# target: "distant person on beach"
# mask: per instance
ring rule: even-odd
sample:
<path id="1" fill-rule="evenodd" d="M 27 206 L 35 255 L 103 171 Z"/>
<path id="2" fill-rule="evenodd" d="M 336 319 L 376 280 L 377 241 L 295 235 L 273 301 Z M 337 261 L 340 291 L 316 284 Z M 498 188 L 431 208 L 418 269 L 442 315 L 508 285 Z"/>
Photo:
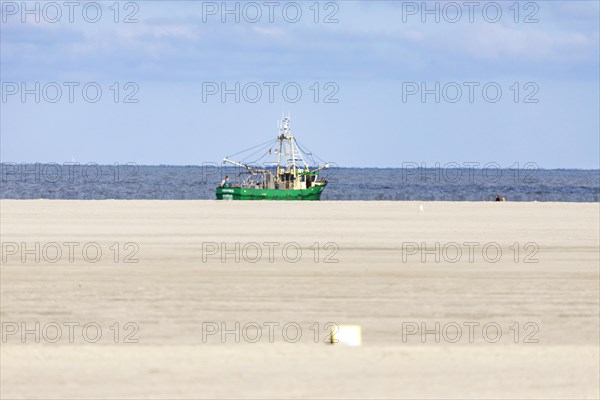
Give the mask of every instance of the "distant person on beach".
<path id="1" fill-rule="evenodd" d="M 221 186 L 224 187 L 228 188 L 232 186 L 231 185 L 229 181 L 229 177 L 227 175 L 223 181 L 222 180 Z"/>
<path id="2" fill-rule="evenodd" d="M 500 201 L 501 200 L 499 195 L 496 195 L 496 197 L 495 201 Z"/>
<path id="3" fill-rule="evenodd" d="M 502 197 L 502 201 L 504 202 L 508 201 L 506 199 L 506 197 Z"/>

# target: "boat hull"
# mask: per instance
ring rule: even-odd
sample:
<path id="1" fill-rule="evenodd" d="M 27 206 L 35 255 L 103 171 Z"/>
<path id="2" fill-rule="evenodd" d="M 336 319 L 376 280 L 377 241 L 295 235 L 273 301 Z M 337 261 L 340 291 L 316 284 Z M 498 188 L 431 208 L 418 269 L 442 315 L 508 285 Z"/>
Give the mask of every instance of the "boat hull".
<path id="1" fill-rule="evenodd" d="M 307 189 L 300 189 L 296 190 L 292 189 L 257 189 L 237 187 L 228 188 L 222 187 L 216 187 L 216 196 L 217 200 L 319 200 L 325 185 L 320 186 L 313 186 Z"/>

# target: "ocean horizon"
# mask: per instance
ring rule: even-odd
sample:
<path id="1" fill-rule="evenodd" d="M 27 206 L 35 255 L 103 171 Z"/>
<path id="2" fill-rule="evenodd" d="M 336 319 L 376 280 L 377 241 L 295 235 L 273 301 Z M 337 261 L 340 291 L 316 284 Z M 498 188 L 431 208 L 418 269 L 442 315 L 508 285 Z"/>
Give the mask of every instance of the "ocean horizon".
<path id="1" fill-rule="evenodd" d="M 495 201 L 496 195 L 509 201 L 600 202 L 600 170 L 570 168 L 544 169 L 531 165 L 526 168 L 447 168 L 441 167 L 421 168 L 415 163 L 403 168 L 379 167 L 333 167 L 320 173 L 328 182 L 320 200 L 427 201 Z M 227 174 L 235 185 L 238 176 L 244 176 L 242 169 L 235 167 L 223 167 L 215 163 L 206 163 L 202 165 L 141 165 L 130 163 L 126 164 L 28 163 L 1 163 L 0 199 L 145 199 L 170 200 L 215 199 L 215 188 Z"/>

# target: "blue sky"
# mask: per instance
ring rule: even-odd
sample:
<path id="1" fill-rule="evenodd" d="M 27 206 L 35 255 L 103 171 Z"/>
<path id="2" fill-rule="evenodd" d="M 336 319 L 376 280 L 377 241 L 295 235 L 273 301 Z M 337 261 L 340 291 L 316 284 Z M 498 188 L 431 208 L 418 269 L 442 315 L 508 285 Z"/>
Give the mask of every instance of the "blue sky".
<path id="1" fill-rule="evenodd" d="M 73 10 L 73 22 L 69 22 L 68 9 L 58 2 L 62 17 L 57 22 L 54 8 L 38 2 L 40 22 L 35 21 L 35 2 L 28 3 L 34 14 L 23 14 L 20 2 L 3 2 L 1 20 L 1 74 L 2 86 L 0 155 L 3 162 L 78 162 L 193 165 L 219 161 L 225 156 L 276 136 L 276 121 L 283 112 L 291 112 L 293 131 L 300 140 L 324 159 L 347 167 L 400 167 L 403 162 L 438 163 L 494 162 L 504 167 L 532 162 L 543 168 L 599 168 L 599 3 L 595 1 L 481 2 L 472 11 L 460 0 L 453 9 L 442 2 L 345 1 L 335 2 L 274 2 L 272 23 L 265 3 L 228 2 L 226 8 L 240 11 L 239 23 L 233 14 L 223 14 L 222 2 L 164 1 L 120 2 L 116 24 L 114 1 L 86 5 L 85 1 Z M 233 93 L 221 98 L 222 85 L 234 91 L 238 82 L 239 103 Z M 34 93 L 21 97 L 23 85 L 41 95 L 37 104 Z M 96 86 L 103 92 L 99 100 L 91 103 Z M 68 82 L 73 82 L 73 102 L 68 101 Z M 96 5 L 101 4 L 102 15 L 94 24 Z M 61 88 L 63 96 L 55 100 L 55 85 Z M 298 87 L 303 91 L 297 102 L 293 102 Z M 262 97 L 256 101 L 256 86 L 262 90 Z M 122 21 L 132 12 L 133 24 Z M 219 92 L 207 95 L 207 89 L 218 87 Z M 138 103 L 123 102 L 128 94 Z M 258 8 L 263 16 L 252 23 Z M 269 87 L 273 88 L 273 102 L 269 101 Z M 303 14 L 293 22 L 298 7 Z M 88 86 L 88 101 L 81 91 Z M 431 90 L 423 99 L 421 89 Z M 434 12 L 423 13 L 423 5 Z"/>

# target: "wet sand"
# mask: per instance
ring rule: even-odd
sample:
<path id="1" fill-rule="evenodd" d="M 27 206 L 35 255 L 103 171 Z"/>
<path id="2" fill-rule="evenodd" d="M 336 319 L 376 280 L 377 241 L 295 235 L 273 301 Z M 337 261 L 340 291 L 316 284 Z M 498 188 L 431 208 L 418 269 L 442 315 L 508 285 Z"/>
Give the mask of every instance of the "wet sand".
<path id="1" fill-rule="evenodd" d="M 519 203 L 423 202 L 388 202 L 286 202 L 1 200 L 2 261 L 0 314 L 2 321 L 0 393 L 3 398 L 229 398 L 296 397 L 383 398 L 566 398 L 596 398 L 600 396 L 599 305 L 599 203 Z M 328 345 L 329 324 L 362 326 L 362 347 Z"/>

